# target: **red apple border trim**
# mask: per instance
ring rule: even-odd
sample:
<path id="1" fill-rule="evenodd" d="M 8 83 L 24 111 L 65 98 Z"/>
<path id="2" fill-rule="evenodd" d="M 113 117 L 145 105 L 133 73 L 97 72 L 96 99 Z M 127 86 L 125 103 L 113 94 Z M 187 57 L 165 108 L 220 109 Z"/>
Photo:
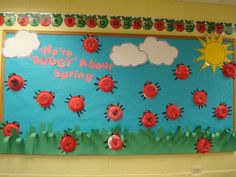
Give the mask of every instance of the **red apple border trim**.
<path id="1" fill-rule="evenodd" d="M 236 24 L 231 23 L 202 21 L 198 21 L 178 19 L 153 18 L 141 17 L 112 16 L 109 17 L 104 15 L 103 21 L 106 22 L 107 24 L 102 27 L 107 28 L 108 26 L 114 29 L 133 29 L 137 30 L 141 29 L 148 30 L 153 29 L 157 31 L 157 32 L 166 30 L 170 32 L 174 31 L 179 32 L 186 32 L 191 33 L 195 31 L 199 33 L 203 33 L 208 32 L 208 33 L 215 32 L 220 35 L 223 31 L 226 35 L 230 35 L 236 32 Z M 16 22 L 21 26 L 25 26 L 27 25 L 32 26 L 36 26 L 40 25 L 44 27 L 52 26 L 59 27 L 63 24 L 68 27 L 74 27 L 78 17 L 83 16 L 85 20 L 87 25 L 81 26 L 78 28 L 82 28 L 86 26 L 89 28 L 100 27 L 101 24 L 97 25 L 95 21 L 101 19 L 101 15 L 68 14 L 41 13 L 8 13 L 0 12 L 0 27 L 5 24 L 7 26 L 13 26 Z M 114 18 L 116 21 L 116 23 L 119 23 L 119 27 L 113 25 Z M 150 25 L 147 29 L 143 23 L 149 24 Z M 68 25 L 68 17 L 72 23 Z M 89 24 L 93 22 L 93 25 Z"/>

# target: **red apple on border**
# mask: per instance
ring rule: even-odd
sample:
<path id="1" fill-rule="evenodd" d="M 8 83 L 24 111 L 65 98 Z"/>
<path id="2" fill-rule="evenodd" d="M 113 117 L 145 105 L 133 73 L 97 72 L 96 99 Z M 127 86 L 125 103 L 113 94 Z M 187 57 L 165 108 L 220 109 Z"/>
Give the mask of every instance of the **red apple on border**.
<path id="1" fill-rule="evenodd" d="M 174 27 L 177 32 L 183 32 L 185 29 L 185 24 L 183 20 L 176 20 L 174 23 Z"/>
<path id="2" fill-rule="evenodd" d="M 165 23 L 164 19 L 158 19 L 160 18 L 154 20 L 154 26 L 157 31 L 163 31 L 165 28 Z"/>
<path id="3" fill-rule="evenodd" d="M 216 23 L 215 28 L 216 33 L 218 34 L 222 34 L 222 33 L 224 30 L 224 26 L 222 22 L 220 23 Z"/>
<path id="4" fill-rule="evenodd" d="M 73 27 L 75 24 L 75 15 L 73 14 L 68 14 L 64 15 L 64 22 L 67 27 Z"/>
<path id="5" fill-rule="evenodd" d="M 206 25 L 205 21 L 197 21 L 196 24 L 196 30 L 200 33 L 204 33 L 206 30 Z"/>
<path id="6" fill-rule="evenodd" d="M 110 25 L 113 27 L 111 28 L 117 29 L 121 27 L 121 21 L 120 16 L 113 16 L 111 17 L 110 18 Z"/>
<path id="7" fill-rule="evenodd" d="M 89 15 L 91 16 L 87 16 L 86 19 L 86 25 L 91 28 L 93 28 L 97 26 L 97 19 L 96 15 Z"/>
<path id="8" fill-rule="evenodd" d="M 137 30 L 142 28 L 142 22 L 141 17 L 134 17 L 132 20 L 132 28 Z"/>
<path id="9" fill-rule="evenodd" d="M 0 13 L 0 26 L 4 24 L 4 14 L 2 13 Z"/>
<path id="10" fill-rule="evenodd" d="M 45 27 L 49 26 L 51 23 L 51 16 L 48 14 L 42 14 L 40 18 L 40 24 Z"/>
<path id="11" fill-rule="evenodd" d="M 29 15 L 27 14 L 19 14 L 18 19 L 17 18 L 18 23 L 22 26 L 27 26 L 29 23 Z"/>

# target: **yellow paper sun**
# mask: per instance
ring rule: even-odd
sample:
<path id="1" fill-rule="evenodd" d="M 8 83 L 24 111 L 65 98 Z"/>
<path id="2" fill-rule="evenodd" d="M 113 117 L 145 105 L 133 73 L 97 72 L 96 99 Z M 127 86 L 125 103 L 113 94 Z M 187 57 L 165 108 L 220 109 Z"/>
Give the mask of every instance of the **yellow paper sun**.
<path id="1" fill-rule="evenodd" d="M 229 60 L 228 55 L 233 53 L 233 51 L 228 49 L 232 44 L 233 43 L 223 44 L 223 37 L 221 36 L 216 36 L 212 34 L 210 35 L 207 34 L 203 37 L 205 38 L 198 38 L 200 43 L 201 43 L 203 48 L 197 49 L 202 55 L 194 61 L 204 61 L 203 65 L 201 66 L 201 70 L 202 70 L 211 65 L 212 69 L 215 74 L 217 67 L 221 68 L 222 67 L 224 63 L 226 63 L 230 62 L 230 58 Z"/>

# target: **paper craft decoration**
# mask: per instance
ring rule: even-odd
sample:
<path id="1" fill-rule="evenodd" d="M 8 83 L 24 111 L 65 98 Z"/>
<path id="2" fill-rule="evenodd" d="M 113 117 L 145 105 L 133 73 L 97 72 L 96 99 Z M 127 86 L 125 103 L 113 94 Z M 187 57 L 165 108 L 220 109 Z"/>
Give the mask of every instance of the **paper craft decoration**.
<path id="1" fill-rule="evenodd" d="M 167 103 L 166 110 L 166 111 L 162 113 L 164 114 L 166 119 L 169 120 L 176 120 L 181 117 L 182 117 L 182 115 L 184 108 L 182 108 L 179 106 L 175 104 L 169 103 L 168 105 Z"/>
<path id="2" fill-rule="evenodd" d="M 207 100 L 207 92 L 204 90 L 199 90 L 197 89 L 192 92 L 193 97 L 193 101 L 195 105 L 196 105 L 200 108 L 202 108 L 206 106 Z"/>
<path id="3" fill-rule="evenodd" d="M 71 130 L 72 129 L 69 129 L 64 131 L 64 135 L 62 136 L 60 141 L 60 145 L 58 149 L 59 149 L 63 152 L 61 153 L 65 152 L 66 154 L 72 152 L 77 148 L 78 144 L 78 140 L 74 138 L 73 134 Z"/>
<path id="4" fill-rule="evenodd" d="M 16 121 L 13 122 L 7 122 L 2 124 L 2 128 L 1 126 L 0 129 L 2 129 L 2 132 L 5 137 L 8 136 L 12 136 L 12 133 L 14 129 L 18 135 L 20 132 L 20 126 L 18 122 Z"/>
<path id="5" fill-rule="evenodd" d="M 154 85 L 151 81 L 146 81 L 143 87 L 142 91 L 141 91 L 138 93 L 142 95 L 140 96 L 144 99 L 142 100 L 149 99 L 154 99 L 159 93 L 159 92 L 161 89 L 158 82 L 157 81 Z"/>
<path id="6" fill-rule="evenodd" d="M 138 30 L 142 29 L 147 30 L 152 30 L 157 33 L 163 31 L 172 32 L 176 32 L 180 33 L 185 32 L 190 33 L 194 32 L 203 33 L 207 32 L 210 33 L 214 32 L 218 34 L 232 35 L 235 30 L 235 24 L 228 22 L 197 21 L 184 19 L 153 18 L 147 17 L 114 16 L 101 15 L 71 14 L 65 14 L 43 13 L 25 13 L 27 12 L 19 13 L 14 13 L 0 12 L 0 26 L 4 24 L 8 27 L 13 27 L 17 22 L 20 26 L 25 27 L 29 25 L 34 27 L 41 26 L 46 28 L 50 26 L 57 27 L 65 26 L 69 28 L 73 27 L 84 28 L 96 28 L 105 29 L 108 27 L 115 30 L 119 29 L 128 30 Z"/>
<path id="7" fill-rule="evenodd" d="M 39 91 L 35 92 L 35 96 L 33 96 L 33 97 L 39 105 L 40 106 L 45 110 L 48 108 L 49 110 L 51 106 L 54 106 L 53 101 L 55 97 L 55 93 L 51 91 L 43 91 L 37 90 Z"/>
<path id="8" fill-rule="evenodd" d="M 84 110 L 85 104 L 85 98 L 82 96 L 81 95 L 75 96 L 70 95 L 68 98 L 67 97 L 65 103 L 67 103 L 70 110 L 73 112 L 77 113 L 77 114 L 80 118 L 81 113 L 82 115 L 84 111 L 85 113 L 85 108 Z"/>
<path id="9" fill-rule="evenodd" d="M 10 73 L 12 74 L 9 74 L 8 79 L 7 81 L 4 81 L 5 85 L 6 88 L 7 86 L 7 90 L 18 91 L 24 88 L 25 88 L 25 87 L 27 84 L 27 80 L 25 80 L 20 76 L 14 73 Z"/>
<path id="10" fill-rule="evenodd" d="M 105 147 L 115 151 L 118 151 L 123 148 L 127 148 L 126 147 L 120 135 L 116 132 L 114 133 L 109 137 L 107 141 L 104 142 L 107 143 L 107 146 Z"/>
<path id="11" fill-rule="evenodd" d="M 112 76 L 110 75 L 106 75 L 100 78 L 96 78 L 98 81 L 98 83 L 93 84 L 97 86 L 97 87 L 96 91 L 100 90 L 107 93 L 109 92 L 113 93 L 113 89 L 117 89 L 117 86 L 115 85 L 117 82 L 118 81 L 114 81 Z"/>
<path id="12" fill-rule="evenodd" d="M 141 127 L 142 125 L 147 128 L 151 128 L 155 126 L 158 121 L 158 115 L 151 112 L 152 111 L 146 110 L 143 114 L 141 118 L 138 119 L 140 119 L 139 122 Z"/>
<path id="13" fill-rule="evenodd" d="M 51 34 L 25 31 L 5 32 L 4 39 L 2 64 L 4 64 L 3 77 L 1 81 L 1 107 L 0 118 L 1 122 L 0 141 L 0 154 L 86 155 L 127 155 L 200 153 L 223 152 L 231 152 L 236 150 L 235 121 L 235 111 L 232 107 L 235 103 L 235 91 L 234 87 L 235 67 L 233 55 L 232 40 L 224 40 L 222 36 L 210 34 L 197 37 L 173 37 L 112 35 L 76 33 L 59 33 Z M 34 25 L 59 25 L 64 22 L 68 26 L 85 26 L 105 28 L 108 22 L 116 28 L 140 28 L 140 25 L 147 30 L 151 29 L 153 19 L 136 19 L 135 23 L 130 18 L 115 17 L 112 22 L 108 17 L 67 15 L 62 23 L 60 15 L 46 15 L 30 16 L 28 21 L 23 15 L 17 20 L 24 25 L 28 23 Z M 169 21 L 158 19 L 154 24 L 158 30 L 163 30 L 163 21 L 169 31 L 175 30 L 180 31 L 186 30 L 193 31 L 192 22 L 169 20 Z M 205 21 L 206 29 L 203 24 L 198 25 L 199 30 L 213 31 L 222 31 L 222 26 L 208 26 Z M 18 41 L 22 39 L 22 45 L 17 45 L 11 41 Z"/>
<path id="14" fill-rule="evenodd" d="M 199 48 L 198 51 L 203 54 L 195 61 L 204 61 L 203 66 L 202 64 L 201 69 L 205 69 L 206 67 L 211 66 L 213 72 L 216 72 L 216 69 L 222 67 L 225 61 L 227 63 L 231 61 L 228 57 L 228 55 L 233 53 L 233 51 L 228 49 L 232 44 L 223 44 L 223 37 L 221 36 L 217 37 L 212 34 L 213 35 L 205 35 L 205 39 L 198 38 L 201 43 L 203 48 Z"/>
<path id="15" fill-rule="evenodd" d="M 191 69 L 189 65 L 187 66 L 182 63 L 180 63 L 176 65 L 176 69 L 173 70 L 173 75 L 175 76 L 175 80 L 179 79 L 180 80 L 184 80 L 188 78 L 191 73 L 192 75 Z"/>
<path id="16" fill-rule="evenodd" d="M 235 78 L 236 76 L 236 64 L 234 62 L 230 62 L 228 63 L 224 63 L 223 68 L 222 66 L 222 71 L 225 77 L 231 78 Z"/>
<path id="17" fill-rule="evenodd" d="M 212 146 L 212 144 L 211 140 L 210 140 L 206 138 L 200 137 L 202 138 L 199 138 L 196 144 L 196 147 L 195 148 L 199 154 L 200 153 L 205 154 L 205 153 L 209 152 Z"/>
<path id="18" fill-rule="evenodd" d="M 104 112 L 106 119 L 107 117 L 107 121 L 113 120 L 111 121 L 117 121 L 121 119 L 123 115 L 123 111 L 125 110 L 124 106 L 118 103 L 116 105 L 114 104 L 109 104 L 107 107 L 107 109 L 105 113 Z"/>

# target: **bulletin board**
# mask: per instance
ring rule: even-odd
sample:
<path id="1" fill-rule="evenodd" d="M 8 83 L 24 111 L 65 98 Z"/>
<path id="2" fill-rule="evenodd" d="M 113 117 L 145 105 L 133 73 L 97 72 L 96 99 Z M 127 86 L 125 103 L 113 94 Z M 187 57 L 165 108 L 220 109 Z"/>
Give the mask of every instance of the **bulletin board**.
<path id="1" fill-rule="evenodd" d="M 63 32 L 53 33 L 21 30 L 4 32 L 4 38 L 1 62 L 1 115 L 0 153 L 13 154 L 78 155 L 88 154 L 93 155 L 106 155 L 110 154 L 121 155 L 148 154 L 176 154 L 193 153 L 228 152 L 236 150 L 235 119 L 235 85 L 234 44 L 234 40 L 224 40 L 223 36 L 212 34 L 204 34 L 198 37 L 158 36 L 138 35 L 67 33 Z"/>

